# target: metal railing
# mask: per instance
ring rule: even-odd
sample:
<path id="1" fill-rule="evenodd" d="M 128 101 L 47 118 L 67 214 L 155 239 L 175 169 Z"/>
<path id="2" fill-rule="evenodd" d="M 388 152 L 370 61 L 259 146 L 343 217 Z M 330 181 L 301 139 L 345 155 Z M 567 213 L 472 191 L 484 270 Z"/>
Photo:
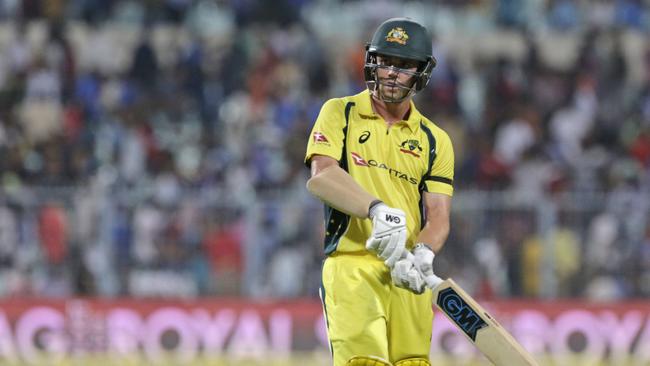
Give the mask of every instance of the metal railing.
<path id="1" fill-rule="evenodd" d="M 300 189 L 261 194 L 243 202 L 219 193 L 218 189 L 181 191 L 174 199 L 161 200 L 143 188 L 123 190 L 90 186 L 81 188 L 40 188 L 25 190 L 21 194 L 5 195 L 0 205 L 0 295 L 27 295 L 64 296 L 73 294 L 106 296 L 189 297 L 204 295 L 243 295 L 253 297 L 281 297 L 316 296 L 322 257 L 322 205 Z M 478 296 L 531 297 L 537 298 L 582 297 L 611 299 L 649 296 L 650 290 L 640 279 L 650 275 L 649 199 L 647 195 L 631 191 L 586 194 L 571 193 L 549 196 L 520 195 L 509 192 L 461 191 L 453 199 L 452 230 L 447 244 L 436 260 L 436 269 L 444 276 L 453 276 Z"/>

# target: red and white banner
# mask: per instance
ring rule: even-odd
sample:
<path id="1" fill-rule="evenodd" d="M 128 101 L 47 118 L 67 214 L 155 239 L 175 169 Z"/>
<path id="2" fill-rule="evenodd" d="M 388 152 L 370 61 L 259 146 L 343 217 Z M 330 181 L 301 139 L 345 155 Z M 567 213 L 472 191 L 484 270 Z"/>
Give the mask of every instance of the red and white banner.
<path id="1" fill-rule="evenodd" d="M 152 362 L 172 354 L 180 361 L 189 362 L 205 356 L 260 358 L 288 355 L 297 352 L 327 351 L 327 340 L 320 305 L 317 301 L 303 300 L 284 302 L 249 302 L 242 300 L 211 299 L 183 301 L 120 300 L 82 299 L 52 300 L 0 300 L 0 363 L 20 361 L 40 365 L 43 359 L 54 360 L 82 354 L 128 355 L 139 352 Z M 537 357 L 546 359 L 580 357 L 593 361 L 606 360 L 615 365 L 631 361 L 640 365 L 650 364 L 650 302 L 630 302 L 610 304 L 597 304 L 581 302 L 494 302 L 483 304 L 521 343 Z M 431 355 L 452 355 L 458 358 L 477 358 L 475 349 L 444 316 L 439 314 L 435 319 Z"/>

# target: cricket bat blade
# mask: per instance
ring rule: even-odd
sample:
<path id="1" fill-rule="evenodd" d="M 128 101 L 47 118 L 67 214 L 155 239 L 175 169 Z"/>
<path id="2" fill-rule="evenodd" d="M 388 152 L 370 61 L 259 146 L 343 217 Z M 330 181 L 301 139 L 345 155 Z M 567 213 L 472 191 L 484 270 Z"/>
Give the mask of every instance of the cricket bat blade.
<path id="1" fill-rule="evenodd" d="M 496 366 L 538 366 L 538 364 L 528 352 L 481 306 L 457 284 L 450 278 L 437 284 L 433 289 L 433 301 L 436 307 L 440 309 L 481 352 Z"/>

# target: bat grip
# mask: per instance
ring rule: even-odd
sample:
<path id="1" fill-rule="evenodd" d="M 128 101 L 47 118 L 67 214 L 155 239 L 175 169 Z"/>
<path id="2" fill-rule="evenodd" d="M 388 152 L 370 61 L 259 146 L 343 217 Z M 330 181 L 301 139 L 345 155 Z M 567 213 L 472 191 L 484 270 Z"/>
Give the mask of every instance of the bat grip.
<path id="1" fill-rule="evenodd" d="M 436 288 L 439 284 L 443 282 L 444 280 L 434 274 L 428 276 L 423 274 L 417 266 L 416 267 L 417 271 L 421 274 L 427 286 L 428 287 L 432 290 Z M 414 262 L 414 258 L 413 254 L 407 251 L 406 254 L 406 258 L 412 262 Z"/>

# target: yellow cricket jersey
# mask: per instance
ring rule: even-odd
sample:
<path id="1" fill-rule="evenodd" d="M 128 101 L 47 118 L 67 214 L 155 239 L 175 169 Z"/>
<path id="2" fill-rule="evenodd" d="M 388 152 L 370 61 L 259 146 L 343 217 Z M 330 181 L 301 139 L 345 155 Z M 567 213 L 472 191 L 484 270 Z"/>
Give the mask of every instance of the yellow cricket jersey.
<path id="1" fill-rule="evenodd" d="M 412 102 L 408 120 L 398 122 L 389 128 L 383 118 L 372 110 L 370 92 L 366 90 L 356 95 L 331 99 L 324 104 L 316 121 L 309 139 L 305 160 L 308 166 L 313 155 L 325 155 L 338 160 L 341 167 L 345 170 L 366 190 L 383 201 L 389 206 L 402 209 L 406 212 L 408 233 L 407 248 L 412 247 L 425 221 L 422 196 L 424 192 L 440 193 L 452 196 L 453 192 L 454 157 L 452 145 L 447 133 L 419 113 Z M 326 205 L 325 210 L 326 229 L 325 244 L 325 253 L 365 251 L 365 242 L 371 233 L 372 225 L 371 221 L 350 216 Z"/>

